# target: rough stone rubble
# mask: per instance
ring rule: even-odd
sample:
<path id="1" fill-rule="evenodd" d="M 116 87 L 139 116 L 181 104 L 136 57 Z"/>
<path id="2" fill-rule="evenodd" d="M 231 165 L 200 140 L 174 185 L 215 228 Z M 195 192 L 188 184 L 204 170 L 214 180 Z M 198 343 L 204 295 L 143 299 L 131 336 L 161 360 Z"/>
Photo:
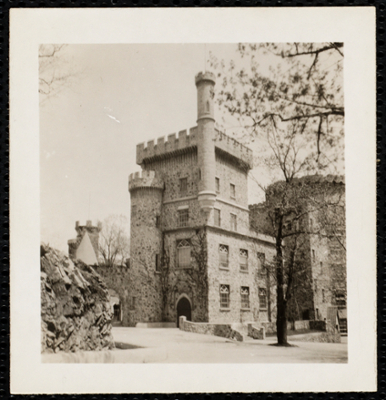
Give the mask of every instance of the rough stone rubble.
<path id="1" fill-rule="evenodd" d="M 113 314 L 110 303 L 110 297 L 106 285 L 92 267 L 86 265 L 80 261 L 72 262 L 69 258 L 59 251 L 42 244 L 41 249 L 41 315 L 42 319 L 41 338 L 42 352 L 56 352 L 60 351 L 73 352 L 80 350 L 106 350 L 114 347 L 113 337 L 111 333 L 111 322 Z"/>

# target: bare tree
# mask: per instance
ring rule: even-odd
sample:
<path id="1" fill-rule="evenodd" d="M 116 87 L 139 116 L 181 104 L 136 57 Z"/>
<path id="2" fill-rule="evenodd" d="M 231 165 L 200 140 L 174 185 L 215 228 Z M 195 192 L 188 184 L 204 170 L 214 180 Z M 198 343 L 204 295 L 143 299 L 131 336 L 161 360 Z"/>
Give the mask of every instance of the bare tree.
<path id="1" fill-rule="evenodd" d="M 130 242 L 127 233 L 128 219 L 123 215 L 111 215 L 105 219 L 102 224 L 102 229 L 100 233 L 99 248 L 99 252 L 105 265 L 111 267 L 117 264 L 124 265 L 128 254 L 130 253 Z"/>
<path id="2" fill-rule="evenodd" d="M 71 62 L 70 58 L 66 54 L 67 45 L 63 44 L 43 44 L 39 46 L 39 85 L 40 103 L 42 104 L 49 98 L 56 95 L 66 88 L 70 87 L 74 81 L 75 77 L 79 75 L 81 71 L 77 70 L 75 66 Z"/>

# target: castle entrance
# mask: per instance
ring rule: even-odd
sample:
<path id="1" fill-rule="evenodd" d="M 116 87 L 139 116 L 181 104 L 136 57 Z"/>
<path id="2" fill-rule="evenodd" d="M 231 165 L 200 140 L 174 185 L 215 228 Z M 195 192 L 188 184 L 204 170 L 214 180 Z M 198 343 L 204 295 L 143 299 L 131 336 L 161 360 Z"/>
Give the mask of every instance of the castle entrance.
<path id="1" fill-rule="evenodd" d="M 185 297 L 183 297 L 178 301 L 177 306 L 177 327 L 179 327 L 179 317 L 181 316 L 185 316 L 187 320 L 191 321 L 191 306 L 189 300 Z"/>

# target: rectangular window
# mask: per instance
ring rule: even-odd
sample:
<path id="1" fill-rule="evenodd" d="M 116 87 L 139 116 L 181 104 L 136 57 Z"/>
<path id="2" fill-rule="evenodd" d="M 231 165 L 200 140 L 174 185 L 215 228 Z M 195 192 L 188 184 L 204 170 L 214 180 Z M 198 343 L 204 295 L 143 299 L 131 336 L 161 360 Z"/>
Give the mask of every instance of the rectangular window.
<path id="1" fill-rule="evenodd" d="M 136 297 L 131 297 L 131 300 L 130 309 L 134 310 L 135 309 L 136 301 Z"/>
<path id="2" fill-rule="evenodd" d="M 180 181 L 180 196 L 184 197 L 187 196 L 187 178 L 181 178 Z"/>
<path id="3" fill-rule="evenodd" d="M 160 216 L 156 216 L 156 222 L 155 220 L 156 226 L 158 229 L 160 226 Z"/>
<path id="4" fill-rule="evenodd" d="M 220 227 L 221 225 L 221 211 L 218 209 L 214 209 L 214 225 Z"/>
<path id="5" fill-rule="evenodd" d="M 231 214 L 231 230 L 233 231 L 237 231 L 237 216 L 235 214 Z"/>
<path id="6" fill-rule="evenodd" d="M 344 294 L 336 294 L 335 297 L 336 307 L 337 305 L 338 309 L 342 309 L 346 308 L 346 299 Z"/>
<path id="7" fill-rule="evenodd" d="M 322 302 L 325 303 L 325 291 L 326 290 L 322 289 Z"/>
<path id="8" fill-rule="evenodd" d="M 259 308 L 265 310 L 263 309 L 267 309 L 267 298 L 266 289 L 264 288 L 259 288 Z"/>
<path id="9" fill-rule="evenodd" d="M 220 179 L 216 177 L 215 180 L 215 185 L 216 193 L 220 193 Z"/>
<path id="10" fill-rule="evenodd" d="M 316 258 L 315 255 L 315 251 L 316 250 L 312 249 L 312 260 L 314 263 Z"/>
<path id="11" fill-rule="evenodd" d="M 183 239 L 185 240 L 181 240 L 177 241 L 177 267 L 180 268 L 187 268 L 191 266 L 191 247 L 190 242 L 191 241 Z"/>
<path id="12" fill-rule="evenodd" d="M 220 308 L 230 308 L 230 289 L 229 285 L 220 285 Z"/>
<path id="13" fill-rule="evenodd" d="M 267 275 L 267 270 L 265 266 L 265 253 L 258 252 L 257 255 L 257 271 L 260 275 L 264 276 Z"/>
<path id="14" fill-rule="evenodd" d="M 158 273 L 160 270 L 160 259 L 159 254 L 156 254 L 155 257 L 155 268 Z"/>
<path id="15" fill-rule="evenodd" d="M 244 309 L 249 309 L 250 307 L 249 291 L 249 287 L 241 287 L 241 308 Z"/>
<path id="16" fill-rule="evenodd" d="M 230 186 L 230 197 L 233 199 L 237 198 L 236 197 L 235 189 L 235 185 L 231 183 Z"/>
<path id="17" fill-rule="evenodd" d="M 225 245 L 221 244 L 219 246 L 219 253 L 220 267 L 229 269 L 229 247 Z"/>
<path id="18" fill-rule="evenodd" d="M 240 271 L 244 271 L 242 272 L 248 271 L 248 251 L 244 249 L 240 249 L 239 252 L 239 253 Z"/>
<path id="19" fill-rule="evenodd" d="M 183 210 L 178 210 L 178 226 L 180 227 L 184 227 L 188 226 L 189 218 L 189 209 L 181 209 Z"/>

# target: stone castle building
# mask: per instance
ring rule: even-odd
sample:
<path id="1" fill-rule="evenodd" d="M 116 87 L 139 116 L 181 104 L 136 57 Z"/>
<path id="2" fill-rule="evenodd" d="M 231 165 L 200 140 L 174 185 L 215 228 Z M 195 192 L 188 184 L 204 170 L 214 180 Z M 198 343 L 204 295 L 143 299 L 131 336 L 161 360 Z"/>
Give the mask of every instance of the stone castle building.
<path id="1" fill-rule="evenodd" d="M 288 318 L 295 320 L 323 320 L 327 318 L 329 307 L 338 307 L 338 314 L 342 332 L 346 329 L 347 322 L 346 307 L 347 290 L 346 269 L 346 261 L 345 196 L 345 186 L 344 179 L 340 176 L 329 175 L 325 177 L 317 175 L 303 177 L 296 180 L 295 184 L 303 185 L 305 193 L 309 193 L 313 195 L 301 198 L 301 204 L 297 211 L 286 218 L 285 225 L 285 233 L 295 234 L 284 240 L 284 253 L 287 260 L 292 247 L 291 238 L 297 237 L 300 244 L 297 253 L 302 264 L 300 272 L 296 274 L 294 285 L 297 286 L 289 305 Z M 283 197 L 282 182 L 276 182 L 267 188 L 265 203 L 250 206 L 251 226 L 256 229 L 267 234 L 272 234 L 272 222 L 268 215 L 267 204 L 271 206 L 279 199 Z"/>
<path id="2" fill-rule="evenodd" d="M 123 325 L 130 325 L 140 322 L 178 322 L 179 315 L 185 315 L 188 320 L 200 322 L 228 322 L 267 321 L 271 319 L 272 310 L 263 269 L 265 260 L 272 261 L 275 251 L 273 237 L 250 230 L 247 175 L 252 166 L 253 155 L 251 150 L 215 128 L 214 109 L 214 95 L 215 77 L 211 72 L 197 74 L 195 81 L 197 92 L 197 126 L 169 136 L 137 145 L 136 161 L 143 171 L 131 174 L 129 178 L 129 188 L 131 199 L 131 220 L 130 283 L 127 310 L 123 316 Z"/>

